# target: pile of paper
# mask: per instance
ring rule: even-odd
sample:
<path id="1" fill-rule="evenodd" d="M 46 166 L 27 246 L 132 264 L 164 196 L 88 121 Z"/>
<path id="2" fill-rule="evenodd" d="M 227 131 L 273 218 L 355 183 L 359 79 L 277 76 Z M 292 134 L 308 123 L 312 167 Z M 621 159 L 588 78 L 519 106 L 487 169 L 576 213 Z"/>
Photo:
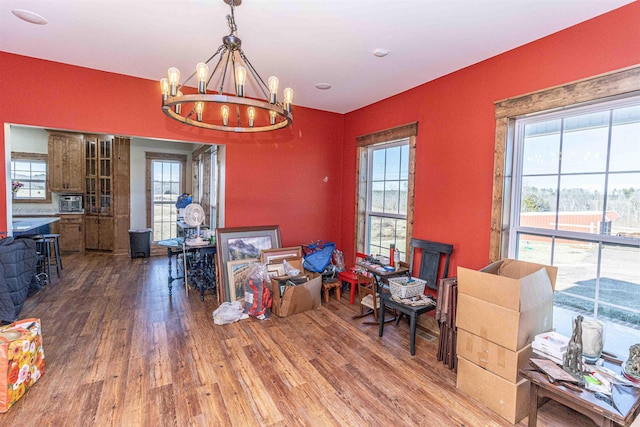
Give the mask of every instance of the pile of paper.
<path id="1" fill-rule="evenodd" d="M 536 335 L 532 345 L 533 352 L 541 356 L 551 360 L 558 364 L 562 365 L 569 341 L 569 337 L 564 336 L 554 331 L 547 332 Z"/>

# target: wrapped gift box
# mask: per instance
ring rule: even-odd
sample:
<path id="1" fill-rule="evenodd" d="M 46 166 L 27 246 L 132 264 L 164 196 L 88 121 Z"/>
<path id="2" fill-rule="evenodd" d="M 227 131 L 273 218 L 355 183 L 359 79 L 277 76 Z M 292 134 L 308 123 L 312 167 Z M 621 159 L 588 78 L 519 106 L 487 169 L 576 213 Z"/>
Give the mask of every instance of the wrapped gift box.
<path id="1" fill-rule="evenodd" d="M 40 323 L 40 319 L 25 319 L 0 328 L 0 413 L 4 413 L 20 399 L 29 388 L 33 386 L 44 373 L 44 355 Z"/>

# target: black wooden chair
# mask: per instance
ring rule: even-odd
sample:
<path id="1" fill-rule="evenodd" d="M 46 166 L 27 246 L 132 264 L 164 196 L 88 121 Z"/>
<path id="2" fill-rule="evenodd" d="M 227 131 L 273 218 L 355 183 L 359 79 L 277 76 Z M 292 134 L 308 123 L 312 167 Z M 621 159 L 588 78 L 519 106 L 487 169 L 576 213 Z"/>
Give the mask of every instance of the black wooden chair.
<path id="1" fill-rule="evenodd" d="M 412 273 L 417 254 L 421 257 L 419 271 L 417 277 L 426 281 L 426 286 L 433 289 L 437 290 L 439 281 L 439 272 L 441 260 L 444 259 L 444 265 L 441 278 L 447 278 L 449 267 L 451 254 L 453 250 L 454 245 L 430 241 L 412 238 L 409 245 L 411 249 L 409 263 L 409 272 Z"/>
<path id="2" fill-rule="evenodd" d="M 450 257 L 453 250 L 453 245 L 412 238 L 410 242 L 411 251 L 409 261 L 409 276 L 413 271 L 414 263 L 419 255 L 420 257 L 420 264 L 417 277 L 426 281 L 426 286 L 438 290 L 440 264 L 444 259 L 444 265 L 441 278 L 447 278 L 450 261 Z M 396 326 L 405 313 L 409 318 L 410 330 L 410 351 L 413 356 L 415 353 L 415 340 L 417 321 L 417 316 L 432 310 L 436 308 L 436 305 L 422 306 L 410 306 L 394 301 L 388 294 L 381 297 L 381 313 L 387 307 L 395 309 L 397 314 Z M 383 332 L 383 325 L 380 321 L 379 335 L 382 336 Z"/>

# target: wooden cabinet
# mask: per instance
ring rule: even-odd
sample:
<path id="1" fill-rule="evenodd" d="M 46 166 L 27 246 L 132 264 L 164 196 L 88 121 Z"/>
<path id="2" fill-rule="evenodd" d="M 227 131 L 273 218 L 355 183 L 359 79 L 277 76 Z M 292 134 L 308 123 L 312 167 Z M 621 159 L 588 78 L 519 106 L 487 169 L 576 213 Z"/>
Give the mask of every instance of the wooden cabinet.
<path id="1" fill-rule="evenodd" d="M 50 171 L 50 190 L 54 192 L 83 193 L 84 189 L 84 144 L 82 135 L 62 133 L 50 133 L 48 140 L 48 159 Z"/>
<path id="2" fill-rule="evenodd" d="M 84 156 L 86 173 L 85 178 L 85 249 L 91 249 L 111 251 L 117 254 L 127 254 L 129 246 L 128 240 L 130 195 L 130 140 L 124 137 L 102 136 L 85 136 Z"/>
<path id="3" fill-rule="evenodd" d="M 69 214 L 67 215 L 61 215 L 58 223 L 58 227 L 60 236 L 59 241 L 61 253 L 80 252 L 84 252 L 84 226 L 83 215 Z"/>
<path id="4" fill-rule="evenodd" d="M 114 247 L 114 218 L 105 216 L 85 216 L 84 220 L 85 238 L 85 249 L 92 250 L 113 251 Z"/>

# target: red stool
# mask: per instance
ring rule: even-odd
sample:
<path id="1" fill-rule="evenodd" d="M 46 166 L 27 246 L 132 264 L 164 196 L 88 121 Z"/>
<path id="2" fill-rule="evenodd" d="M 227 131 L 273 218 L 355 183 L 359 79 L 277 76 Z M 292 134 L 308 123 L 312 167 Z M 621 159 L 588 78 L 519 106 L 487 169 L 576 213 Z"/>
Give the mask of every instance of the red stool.
<path id="1" fill-rule="evenodd" d="M 354 304 L 355 300 L 355 296 L 357 291 L 357 285 L 358 281 L 356 273 L 347 269 L 346 271 L 340 272 L 338 277 L 341 283 L 345 282 L 350 284 L 350 304 Z"/>

